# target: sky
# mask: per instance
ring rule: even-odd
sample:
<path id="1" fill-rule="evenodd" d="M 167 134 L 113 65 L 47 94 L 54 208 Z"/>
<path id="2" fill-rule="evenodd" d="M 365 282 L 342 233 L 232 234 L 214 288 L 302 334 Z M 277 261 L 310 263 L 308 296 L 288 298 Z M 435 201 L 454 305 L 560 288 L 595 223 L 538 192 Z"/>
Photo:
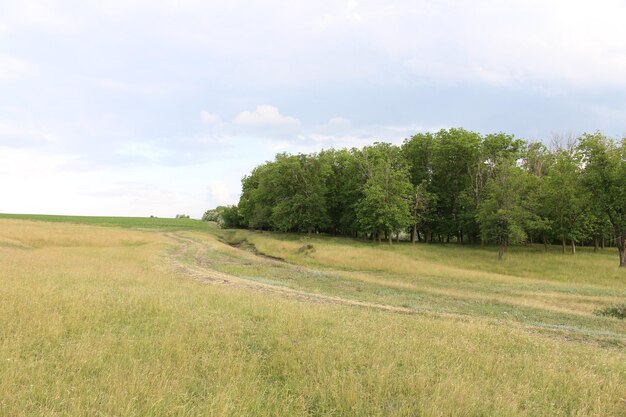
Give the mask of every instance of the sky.
<path id="1" fill-rule="evenodd" d="M 174 217 L 178 213 L 199 217 L 210 207 L 238 202 L 241 178 L 255 166 L 273 158 L 277 152 L 315 152 L 328 147 L 358 147 L 380 140 L 399 144 L 413 134 L 458 126 L 484 133 L 505 131 L 527 140 L 550 142 L 553 136 L 599 130 L 612 137 L 624 137 L 626 127 L 626 1 L 505 0 L 495 1 L 407 0 L 367 1 L 317 0 L 311 1 L 115 0 L 0 0 L 0 212 Z"/>

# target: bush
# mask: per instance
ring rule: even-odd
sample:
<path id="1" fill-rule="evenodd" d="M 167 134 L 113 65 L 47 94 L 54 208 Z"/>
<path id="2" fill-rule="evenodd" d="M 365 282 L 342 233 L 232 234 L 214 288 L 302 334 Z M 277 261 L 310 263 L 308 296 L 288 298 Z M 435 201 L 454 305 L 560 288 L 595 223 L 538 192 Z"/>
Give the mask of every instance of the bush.
<path id="1" fill-rule="evenodd" d="M 223 228 L 242 228 L 242 219 L 237 206 L 235 205 L 230 206 L 219 206 L 214 209 L 207 210 L 202 217 L 202 221 L 210 221 L 218 223 L 219 226 Z"/>
<path id="2" fill-rule="evenodd" d="M 219 206 L 214 209 L 207 210 L 203 215 L 202 218 L 203 221 L 210 221 L 220 223 L 222 218 L 222 213 L 225 207 L 223 206 Z"/>
<path id="3" fill-rule="evenodd" d="M 597 315 L 615 317 L 619 319 L 626 319 L 626 303 L 623 304 L 612 305 L 597 309 L 593 312 Z"/>
<path id="4" fill-rule="evenodd" d="M 233 205 L 231 206 L 227 206 L 223 208 L 221 215 L 221 219 L 220 226 L 224 228 L 238 228 L 242 227 L 242 219 L 237 206 Z"/>

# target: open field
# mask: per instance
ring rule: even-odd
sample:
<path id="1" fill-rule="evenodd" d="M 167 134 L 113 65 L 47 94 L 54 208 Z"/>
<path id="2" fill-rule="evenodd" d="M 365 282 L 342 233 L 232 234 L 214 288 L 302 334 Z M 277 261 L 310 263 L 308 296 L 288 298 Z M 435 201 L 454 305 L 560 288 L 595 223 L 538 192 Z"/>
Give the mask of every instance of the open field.
<path id="1" fill-rule="evenodd" d="M 127 228 L 144 229 L 179 230 L 187 230 L 189 229 L 202 230 L 207 230 L 207 224 L 199 220 L 191 219 L 160 218 L 138 217 L 87 216 L 44 215 L 36 214 L 6 214 L 0 213 L 0 219 L 18 219 L 38 221 L 69 223 L 86 224 Z"/>
<path id="2" fill-rule="evenodd" d="M 500 264 L 492 248 L 400 244 L 391 247 L 344 239 L 223 230 L 194 220 L 25 216 L 0 215 L 0 229 L 0 415 L 155 416 L 243 415 L 474 416 L 626 416 L 626 321 L 592 314 L 597 307 L 626 302 L 626 271 L 618 271 L 613 250 L 596 254 L 581 249 L 576 256 L 541 252 L 540 248 L 512 248 Z"/>

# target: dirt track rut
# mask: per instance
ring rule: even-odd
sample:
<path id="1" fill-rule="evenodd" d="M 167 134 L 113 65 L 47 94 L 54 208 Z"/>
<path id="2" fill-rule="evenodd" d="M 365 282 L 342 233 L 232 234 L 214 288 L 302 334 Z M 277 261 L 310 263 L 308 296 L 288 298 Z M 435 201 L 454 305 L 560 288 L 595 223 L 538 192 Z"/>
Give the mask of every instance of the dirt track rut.
<path id="1" fill-rule="evenodd" d="M 165 233 L 167 237 L 176 241 L 179 246 L 169 259 L 169 263 L 177 272 L 207 283 L 270 293 L 314 303 L 323 303 L 347 305 L 381 310 L 406 314 L 415 314 L 421 312 L 417 310 L 403 307 L 380 304 L 302 291 L 282 286 L 269 284 L 250 280 L 214 270 L 202 265 L 195 256 L 192 263 L 184 261 L 185 256 L 193 249 L 207 250 L 201 244 L 194 240 L 176 233 Z"/>

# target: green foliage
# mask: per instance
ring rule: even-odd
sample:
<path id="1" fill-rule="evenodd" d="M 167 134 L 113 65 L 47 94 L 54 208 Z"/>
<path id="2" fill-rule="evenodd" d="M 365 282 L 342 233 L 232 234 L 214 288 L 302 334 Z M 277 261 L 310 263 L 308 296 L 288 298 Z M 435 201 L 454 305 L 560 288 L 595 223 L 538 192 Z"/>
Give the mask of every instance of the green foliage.
<path id="1" fill-rule="evenodd" d="M 286 231 L 305 231 L 309 232 L 326 227 L 329 222 L 326 205 L 326 180 L 330 174 L 330 168 L 324 159 L 319 158 L 315 155 L 303 155 L 291 156 L 283 154 L 277 156 L 273 181 L 276 197 L 271 217 L 272 223 L 277 230 Z"/>
<path id="2" fill-rule="evenodd" d="M 242 227 L 242 218 L 239 212 L 238 206 L 234 205 L 230 205 L 222 207 L 221 214 L 221 218 L 219 223 L 222 228 L 238 228 Z"/>
<path id="3" fill-rule="evenodd" d="M 510 244 L 516 244 L 524 242 L 527 236 L 523 226 L 528 214 L 521 203 L 522 197 L 526 192 L 527 185 L 524 171 L 505 160 L 497 165 L 496 173 L 487 181 L 485 197 L 478 207 L 477 219 L 480 226 L 481 233 L 484 240 L 496 242 L 500 247 L 500 259 L 503 254 L 503 250 Z"/>
<path id="4" fill-rule="evenodd" d="M 594 313 L 601 316 L 615 317 L 619 319 L 626 319 L 626 303 L 624 304 L 612 305 L 601 308 L 595 310 Z"/>
<path id="5" fill-rule="evenodd" d="M 410 209 L 410 196 L 412 187 L 408 177 L 408 171 L 402 155 L 398 148 L 386 143 L 378 143 L 364 149 L 362 155 L 362 168 L 367 180 L 363 189 L 363 197 L 357 206 L 357 222 L 361 230 L 367 233 L 377 233 L 380 237 L 381 233 L 386 232 L 391 240 L 391 233 L 404 229 L 411 224 Z"/>
<path id="6" fill-rule="evenodd" d="M 581 180 L 582 171 L 579 156 L 571 151 L 560 149 L 555 152 L 555 159 L 543 180 L 542 198 L 546 215 L 552 220 L 551 224 L 553 233 L 564 241 L 578 241 L 585 236 L 585 215 L 590 202 L 590 197 Z"/>
<path id="7" fill-rule="evenodd" d="M 336 234 L 354 235 L 359 229 L 356 212 L 358 202 L 363 198 L 364 176 L 361 167 L 361 158 L 360 151 L 356 149 L 344 149 L 336 150 L 332 149 L 320 152 L 319 156 L 329 168 L 330 172 L 326 182 L 326 195 L 327 213 L 329 217 L 329 231 Z"/>
<path id="8" fill-rule="evenodd" d="M 239 225 L 246 228 L 298 232 L 316 232 L 376 238 L 410 232 L 414 241 L 472 243 L 496 242 L 506 249 L 507 245 L 527 241 L 542 241 L 547 249 L 551 241 L 570 242 L 574 253 L 576 244 L 599 246 L 599 242 L 616 238 L 623 265 L 626 261 L 623 248 L 626 244 L 626 161 L 624 144 L 608 139 L 599 133 L 582 135 L 578 148 L 548 150 L 542 143 L 528 143 L 504 132 L 484 135 L 458 128 L 418 134 L 405 140 L 401 147 L 386 143 L 379 143 L 359 149 L 332 149 L 306 155 L 278 154 L 274 160 L 258 166 L 242 180 L 242 193 L 238 206 Z M 207 217 L 217 217 L 218 213 L 208 212 Z"/>
<path id="9" fill-rule="evenodd" d="M 203 215 L 202 217 L 202 221 L 218 222 L 218 224 L 221 220 L 223 211 L 225 207 L 223 206 L 219 206 L 215 208 L 207 210 Z"/>
<path id="10" fill-rule="evenodd" d="M 619 143 L 606 137 L 597 131 L 593 134 L 584 134 L 580 140 L 579 149 L 582 155 L 582 162 L 584 166 L 583 181 L 593 196 L 596 212 L 604 213 L 613 228 L 614 234 L 616 238 L 620 256 L 620 266 L 626 268 L 626 138 Z"/>

